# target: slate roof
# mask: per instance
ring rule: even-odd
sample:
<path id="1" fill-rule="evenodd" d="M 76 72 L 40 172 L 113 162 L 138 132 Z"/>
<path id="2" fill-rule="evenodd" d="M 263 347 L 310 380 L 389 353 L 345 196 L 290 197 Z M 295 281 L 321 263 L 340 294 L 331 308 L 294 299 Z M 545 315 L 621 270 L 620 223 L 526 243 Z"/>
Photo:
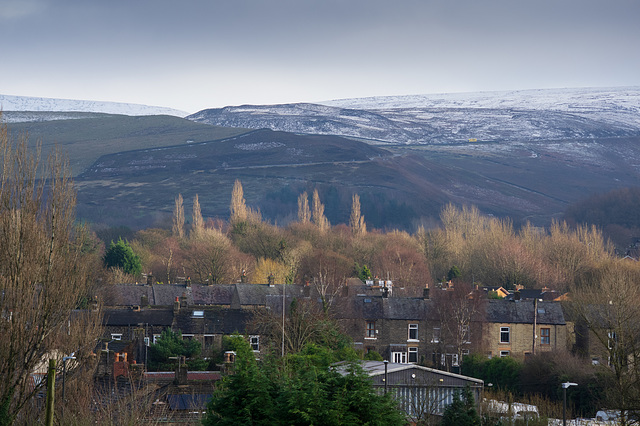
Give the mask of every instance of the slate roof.
<path id="1" fill-rule="evenodd" d="M 125 326 L 143 324 L 162 326 L 171 326 L 173 319 L 173 311 L 168 309 L 143 309 L 139 311 L 135 311 L 128 309 L 106 309 L 104 312 L 103 325 L 108 326 Z"/>
<path id="2" fill-rule="evenodd" d="M 204 305 L 209 306 L 224 305 L 237 307 L 246 306 L 266 305 L 267 297 L 281 297 L 283 284 L 278 284 L 271 286 L 264 284 L 217 284 L 208 286 L 197 284 L 189 286 L 185 284 L 157 284 L 147 285 L 121 284 L 114 286 L 109 305 L 122 306 L 134 306 L 141 305 L 142 296 L 146 296 L 149 304 L 157 306 L 173 306 L 176 299 L 185 296 L 189 306 L 196 305 Z M 304 297 L 304 286 L 298 285 L 286 285 L 286 295 L 296 297 Z"/>
<path id="3" fill-rule="evenodd" d="M 387 319 L 410 320 L 426 320 L 431 305 L 422 298 L 392 297 L 386 298 L 379 296 L 356 296 L 340 298 L 334 311 L 335 315 L 341 319 L 357 319 L 361 318 L 367 320 Z"/>
<path id="4" fill-rule="evenodd" d="M 395 319 L 418 320 L 426 320 L 427 306 L 423 298 L 382 298 L 383 311 L 385 319 Z"/>
<path id="5" fill-rule="evenodd" d="M 525 323 L 532 324 L 534 319 L 534 305 L 533 301 L 527 300 L 516 301 L 506 300 L 488 300 L 486 308 L 486 317 L 488 322 L 499 323 Z M 538 324 L 562 325 L 566 324 L 561 304 L 556 302 L 539 302 L 537 306 L 538 311 L 536 320 Z"/>
<path id="6" fill-rule="evenodd" d="M 170 410 L 202 410 L 206 409 L 207 404 L 212 398 L 212 394 L 168 394 L 167 398 L 169 405 Z"/>
<path id="7" fill-rule="evenodd" d="M 241 309 L 219 308 L 198 309 L 197 306 L 192 308 L 181 308 L 176 317 L 176 328 L 180 330 L 184 334 L 227 334 L 250 332 L 247 327 L 251 325 L 252 313 L 253 312 Z M 203 311 L 203 317 L 193 317 L 193 310 L 199 310 Z"/>

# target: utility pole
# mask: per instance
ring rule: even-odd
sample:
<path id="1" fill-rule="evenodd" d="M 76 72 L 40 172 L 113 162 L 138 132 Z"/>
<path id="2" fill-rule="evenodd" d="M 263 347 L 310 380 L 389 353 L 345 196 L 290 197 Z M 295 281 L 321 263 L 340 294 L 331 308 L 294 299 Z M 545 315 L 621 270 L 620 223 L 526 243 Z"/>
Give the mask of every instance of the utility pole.
<path id="1" fill-rule="evenodd" d="M 566 399 L 566 389 L 571 386 L 577 386 L 577 383 L 568 382 L 564 382 L 563 384 L 562 382 L 563 394 L 563 426 L 566 426 L 566 404 L 567 406 Z"/>
<path id="2" fill-rule="evenodd" d="M 537 307 L 538 299 L 534 297 L 533 306 L 534 313 L 533 322 L 533 336 L 532 351 L 532 355 L 535 355 L 536 346 L 537 332 L 536 334 L 537 328 Z"/>
<path id="3" fill-rule="evenodd" d="M 47 390 L 46 413 L 46 426 L 53 426 L 54 424 L 55 383 L 56 363 L 56 359 L 50 359 L 49 364 L 47 378 Z"/>
<path id="4" fill-rule="evenodd" d="M 284 357 L 285 353 L 285 300 L 286 284 L 282 284 L 282 357 Z"/>

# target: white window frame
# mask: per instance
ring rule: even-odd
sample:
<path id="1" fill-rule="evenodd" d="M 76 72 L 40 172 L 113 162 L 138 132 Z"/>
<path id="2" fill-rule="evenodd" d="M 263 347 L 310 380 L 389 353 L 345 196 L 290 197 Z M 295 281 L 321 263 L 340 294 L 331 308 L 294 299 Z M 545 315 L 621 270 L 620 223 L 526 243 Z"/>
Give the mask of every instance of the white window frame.
<path id="1" fill-rule="evenodd" d="M 145 338 L 144 336 L 144 342 L 145 346 L 150 346 L 150 338 L 146 336 Z"/>
<path id="2" fill-rule="evenodd" d="M 193 340 L 195 338 L 194 334 L 182 334 L 182 340 L 184 341 L 189 340 Z"/>
<path id="3" fill-rule="evenodd" d="M 192 317 L 195 318 L 204 318 L 204 311 L 202 310 L 194 310 L 192 313 Z"/>
<path id="4" fill-rule="evenodd" d="M 394 363 L 407 364 L 407 352 L 391 352 L 391 357 Z"/>
<path id="5" fill-rule="evenodd" d="M 509 325 L 504 327 L 500 327 L 499 343 L 504 344 L 510 344 L 510 329 Z M 504 337 L 506 332 L 506 340 L 503 339 L 503 335 Z"/>
<path id="6" fill-rule="evenodd" d="M 500 351 L 500 355 L 501 359 L 503 357 L 507 357 L 511 356 L 509 350 L 502 350 Z"/>
<path id="7" fill-rule="evenodd" d="M 418 323 L 412 323 L 408 324 L 408 341 L 415 342 L 419 342 L 418 333 L 419 327 Z M 414 334 L 414 337 L 412 337 L 412 334 Z"/>
<path id="8" fill-rule="evenodd" d="M 152 337 L 153 344 L 157 344 L 157 341 L 160 339 L 161 335 L 162 334 L 153 334 L 153 339 Z"/>
<path id="9" fill-rule="evenodd" d="M 409 347 L 408 350 L 408 358 L 407 356 L 408 363 L 418 363 L 419 358 L 418 357 L 418 347 Z M 415 360 L 410 360 L 413 358 L 415 358 Z"/>
<path id="10" fill-rule="evenodd" d="M 120 341 L 122 340 L 122 333 L 111 333 L 111 340 Z"/>
<path id="11" fill-rule="evenodd" d="M 249 336 L 249 342 L 254 352 L 259 352 L 260 350 L 260 348 L 259 335 L 253 335 Z"/>
<path id="12" fill-rule="evenodd" d="M 457 353 L 453 354 L 451 354 L 451 361 L 452 359 L 451 365 L 454 366 L 459 366 L 459 357 Z"/>

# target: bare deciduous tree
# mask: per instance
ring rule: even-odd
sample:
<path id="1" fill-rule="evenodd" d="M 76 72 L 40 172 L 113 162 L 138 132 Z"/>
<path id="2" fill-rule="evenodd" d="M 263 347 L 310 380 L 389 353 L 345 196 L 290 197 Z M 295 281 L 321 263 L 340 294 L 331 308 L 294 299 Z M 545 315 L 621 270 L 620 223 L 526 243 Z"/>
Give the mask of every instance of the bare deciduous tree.
<path id="1" fill-rule="evenodd" d="M 358 236 L 367 234 L 366 225 L 364 217 L 361 213 L 360 197 L 355 193 L 352 198 L 352 205 L 350 219 L 350 226 L 353 234 Z"/>
<path id="2" fill-rule="evenodd" d="M 460 363 L 465 350 L 474 351 L 479 350 L 484 342 L 477 340 L 481 334 L 479 329 L 486 316 L 486 299 L 472 289 L 472 287 L 464 283 L 456 283 L 454 287 L 446 290 L 437 290 L 432 292 L 433 304 L 440 329 L 440 337 L 432 339 L 434 353 L 455 355 Z M 442 367 L 451 368 L 450 364 Z"/>
<path id="3" fill-rule="evenodd" d="M 589 337 L 585 340 L 590 343 L 587 350 L 591 356 L 599 356 L 602 368 L 598 375 L 604 379 L 604 404 L 611 409 L 620 410 L 621 414 L 619 421 L 621 425 L 636 424 L 635 420 L 640 413 L 640 345 L 640 303 L 640 268 L 637 264 L 619 260 L 604 263 L 590 273 L 590 280 L 574 287 L 570 306 L 579 323 L 585 326 Z"/>
<path id="4" fill-rule="evenodd" d="M 38 379 L 37 367 L 50 358 L 58 358 L 58 365 L 62 365 L 61 358 L 74 352 L 78 362 L 88 362 L 99 331 L 100 318 L 97 311 L 74 311 L 81 303 L 89 298 L 89 266 L 96 264 L 89 259 L 98 255 L 87 231 L 75 223 L 75 195 L 68 161 L 56 152 L 50 156 L 46 165 L 40 164 L 39 149 L 34 153 L 28 149 L 27 137 L 22 137 L 14 144 L 5 125 L 0 123 L 0 151 L 3 157 L 0 167 L 0 307 L 0 425 L 26 422 L 26 415 L 39 411 L 43 406 L 30 402 L 47 382 Z"/>
<path id="5" fill-rule="evenodd" d="M 324 205 L 320 201 L 319 195 L 317 189 L 313 192 L 312 207 L 312 219 L 314 224 L 319 228 L 321 232 L 326 232 L 330 228 L 330 224 L 328 220 L 324 214 Z"/>
<path id="6" fill-rule="evenodd" d="M 336 296 L 344 286 L 352 271 L 353 264 L 349 259 L 342 255 L 332 251 L 317 249 L 308 253 L 301 262 L 300 273 L 303 281 L 308 281 L 313 286 L 321 301 L 324 312 L 328 312 Z"/>
<path id="7" fill-rule="evenodd" d="M 192 237 L 197 238 L 201 236 L 204 230 L 204 223 L 201 211 L 198 194 L 196 194 L 194 198 L 193 204 L 192 221 Z"/>
<path id="8" fill-rule="evenodd" d="M 173 215 L 173 225 L 172 229 L 173 235 L 179 238 L 184 238 L 184 225 L 185 219 L 184 212 L 183 197 L 179 193 L 175 200 L 175 203 Z"/>
<path id="9" fill-rule="evenodd" d="M 243 189 L 242 185 L 240 181 L 236 179 L 233 186 L 230 207 L 230 223 L 241 222 L 248 220 L 248 211 L 244 197 Z"/>
<path id="10" fill-rule="evenodd" d="M 308 196 L 307 192 L 303 192 L 298 198 L 298 221 L 303 224 L 308 224 L 311 220 L 311 212 L 309 207 Z"/>

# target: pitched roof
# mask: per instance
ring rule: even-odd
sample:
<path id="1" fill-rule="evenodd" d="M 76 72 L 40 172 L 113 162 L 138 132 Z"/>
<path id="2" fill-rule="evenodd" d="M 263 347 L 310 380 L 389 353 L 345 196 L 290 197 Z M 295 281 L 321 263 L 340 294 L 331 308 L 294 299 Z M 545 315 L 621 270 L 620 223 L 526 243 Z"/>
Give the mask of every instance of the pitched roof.
<path id="1" fill-rule="evenodd" d="M 395 297 L 386 298 L 381 296 L 365 296 L 359 295 L 339 298 L 334 314 L 337 318 L 344 319 L 352 319 L 361 318 L 367 320 L 387 319 L 408 320 L 427 320 L 430 302 L 421 298 Z"/>
<path id="2" fill-rule="evenodd" d="M 114 285 L 107 304 L 114 306 L 131 306 L 142 305 L 142 297 L 146 296 L 148 304 L 158 306 L 173 306 L 176 299 L 185 296 L 188 305 L 205 305 L 209 306 L 222 305 L 230 306 L 235 303 L 236 307 L 245 306 L 265 305 L 268 297 L 281 297 L 284 284 L 270 286 L 265 284 L 222 284 L 206 285 L 194 284 L 190 286 L 183 284 L 154 284 L 150 285 L 122 284 Z M 286 286 L 285 295 L 296 297 L 304 297 L 304 286 L 291 284 Z"/>
<path id="3" fill-rule="evenodd" d="M 232 334 L 235 332 L 243 333 L 252 331 L 247 329 L 251 324 L 253 312 L 241 309 L 221 308 L 217 307 L 213 308 L 200 309 L 196 307 L 194 308 L 181 308 L 176 317 L 176 328 L 181 330 L 182 334 Z M 202 312 L 202 317 L 194 317 L 193 312 L 198 310 Z"/>
<path id="4" fill-rule="evenodd" d="M 532 324 L 534 320 L 534 305 L 533 301 L 527 300 L 516 301 L 506 300 L 488 300 L 487 306 L 486 317 L 488 322 L 499 323 L 523 323 Z M 560 304 L 555 302 L 545 302 L 538 301 L 537 306 L 537 314 L 536 323 L 541 324 L 566 325 L 562 308 Z"/>
<path id="5" fill-rule="evenodd" d="M 144 324 L 163 326 L 171 326 L 173 319 L 173 312 L 169 309 L 143 309 L 139 311 L 136 311 L 128 309 L 104 309 L 103 325 L 108 326 L 124 326 Z"/>

